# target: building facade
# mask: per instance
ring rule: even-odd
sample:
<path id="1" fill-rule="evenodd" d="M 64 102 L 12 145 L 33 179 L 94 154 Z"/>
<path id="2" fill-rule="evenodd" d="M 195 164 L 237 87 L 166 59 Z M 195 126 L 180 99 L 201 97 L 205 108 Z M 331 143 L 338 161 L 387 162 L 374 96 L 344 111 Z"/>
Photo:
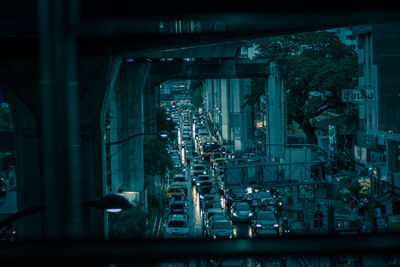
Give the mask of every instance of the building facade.
<path id="1" fill-rule="evenodd" d="M 353 33 L 358 36 L 359 68 L 359 91 L 365 90 L 374 94 L 373 95 L 372 101 L 359 102 L 359 118 L 360 130 L 357 135 L 357 142 L 354 146 L 354 156 L 360 170 L 367 169 L 372 178 L 372 189 L 374 193 L 379 195 L 388 190 L 399 193 L 400 185 L 400 76 L 399 72 L 400 62 L 397 57 L 400 53 L 400 22 L 388 23 L 353 27 Z"/>

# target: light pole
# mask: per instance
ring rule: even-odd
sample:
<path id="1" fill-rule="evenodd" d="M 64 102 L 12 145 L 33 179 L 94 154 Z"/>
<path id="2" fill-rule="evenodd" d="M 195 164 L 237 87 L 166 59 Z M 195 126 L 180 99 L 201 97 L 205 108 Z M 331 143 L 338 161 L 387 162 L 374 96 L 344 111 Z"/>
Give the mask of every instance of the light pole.
<path id="1" fill-rule="evenodd" d="M 109 142 L 109 145 L 115 145 L 119 144 L 124 143 L 132 139 L 133 138 L 140 136 L 149 135 L 157 135 L 162 138 L 168 138 L 168 132 L 164 130 L 157 133 L 153 132 L 144 133 L 140 133 L 129 136 L 121 140 L 116 141 L 112 142 Z"/>

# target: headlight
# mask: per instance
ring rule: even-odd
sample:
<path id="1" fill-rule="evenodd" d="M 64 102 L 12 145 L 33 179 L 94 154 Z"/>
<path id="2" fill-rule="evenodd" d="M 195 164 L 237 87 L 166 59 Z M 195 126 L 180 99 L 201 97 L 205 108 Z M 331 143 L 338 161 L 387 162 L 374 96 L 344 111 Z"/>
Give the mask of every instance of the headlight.
<path id="1" fill-rule="evenodd" d="M 203 174 L 207 174 L 207 172 L 205 171 L 203 171 Z"/>
<path id="2" fill-rule="evenodd" d="M 250 217 L 254 215 L 253 214 L 251 211 L 249 214 Z"/>
<path id="3" fill-rule="evenodd" d="M 278 224 L 274 224 L 274 228 L 278 228 L 280 226 Z"/>
<path id="4" fill-rule="evenodd" d="M 204 196 L 202 195 L 199 196 L 201 197 L 199 198 L 204 199 Z"/>
<path id="5" fill-rule="evenodd" d="M 262 228 L 262 225 L 260 224 L 256 224 L 256 228 Z"/>
<path id="6" fill-rule="evenodd" d="M 197 186 L 200 186 L 200 183 L 196 183 Z"/>
<path id="7" fill-rule="evenodd" d="M 217 236 L 216 235 L 212 235 L 213 239 L 217 239 Z"/>
<path id="8" fill-rule="evenodd" d="M 229 237 L 229 239 L 232 239 L 233 237 L 232 233 Z"/>
<path id="9" fill-rule="evenodd" d="M 237 213 L 233 212 L 233 216 L 238 216 Z"/>

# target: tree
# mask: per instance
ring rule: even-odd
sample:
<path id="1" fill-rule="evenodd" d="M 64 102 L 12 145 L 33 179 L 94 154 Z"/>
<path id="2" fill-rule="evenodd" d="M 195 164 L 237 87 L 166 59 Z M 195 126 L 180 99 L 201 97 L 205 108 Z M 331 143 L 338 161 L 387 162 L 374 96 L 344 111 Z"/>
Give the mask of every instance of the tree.
<path id="1" fill-rule="evenodd" d="M 165 175 L 167 170 L 173 166 L 172 161 L 170 157 L 166 148 L 166 143 L 158 137 L 146 137 L 144 140 L 144 151 L 143 149 L 144 157 L 144 171 L 146 175 L 154 175 L 158 174 L 161 175 Z"/>
<path id="2" fill-rule="evenodd" d="M 358 69 L 357 66 L 357 55 L 353 48 L 345 45 L 341 42 L 335 33 L 327 32 L 313 32 L 279 36 L 269 38 L 266 42 L 259 46 L 258 53 L 258 58 L 266 58 L 282 61 L 286 66 L 287 73 L 286 80 L 286 98 L 287 118 L 288 124 L 295 120 L 307 136 L 309 143 L 317 144 L 317 140 L 311 120 L 322 113 L 328 110 L 333 110 L 336 112 L 343 112 L 345 105 L 340 102 L 341 90 L 345 88 L 354 88 L 357 84 Z M 264 92 L 264 87 L 263 83 L 255 82 L 251 94 L 247 96 L 246 104 L 254 104 Z"/>
<path id="3" fill-rule="evenodd" d="M 143 149 L 144 157 L 144 171 L 146 175 L 165 175 L 166 171 L 173 165 L 167 150 L 167 140 L 161 139 L 157 136 L 146 136 L 144 139 Z M 171 120 L 167 120 L 168 116 L 165 110 L 160 106 L 157 110 L 157 128 L 158 132 L 163 131 L 167 131 L 169 135 L 168 139 L 172 139 L 176 138 L 176 134 L 174 132 L 175 127 L 175 123 Z"/>
<path id="4" fill-rule="evenodd" d="M 191 86 L 189 92 L 191 98 L 191 102 L 193 106 L 197 107 L 201 107 L 203 103 L 202 89 L 202 85 L 200 81 L 192 81 Z"/>
<path id="5" fill-rule="evenodd" d="M 147 217 L 146 212 L 143 211 L 142 204 L 139 204 L 134 207 L 130 209 L 124 210 L 118 213 L 109 213 L 108 215 L 109 233 L 110 239 L 119 240 L 123 239 L 144 238 L 148 227 L 146 223 Z"/>
<path id="6" fill-rule="evenodd" d="M 10 131 L 14 130 L 14 126 L 12 117 L 11 110 L 7 108 L 0 108 L 0 130 Z"/>

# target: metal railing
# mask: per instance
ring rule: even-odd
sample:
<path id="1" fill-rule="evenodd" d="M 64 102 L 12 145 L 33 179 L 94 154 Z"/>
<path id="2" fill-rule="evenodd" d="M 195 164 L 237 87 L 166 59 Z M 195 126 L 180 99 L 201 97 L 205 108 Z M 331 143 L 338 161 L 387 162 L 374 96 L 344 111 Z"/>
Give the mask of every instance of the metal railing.
<path id="1" fill-rule="evenodd" d="M 11 243 L 0 243 L 0 259 L 2 264 L 11 263 L 25 263 L 29 264 L 48 263 L 55 265 L 61 264 L 65 265 L 76 263 L 95 264 L 118 263 L 154 263 L 166 261 L 178 261 L 217 258 L 233 258 L 281 257 L 292 256 L 296 257 L 309 256 L 367 255 L 373 254 L 380 255 L 398 255 L 400 250 L 399 233 L 390 235 L 322 236 L 318 235 L 296 236 L 262 239 L 214 240 L 195 239 L 189 240 L 132 240 L 118 241 L 96 240 L 48 241 L 23 241 Z"/>

